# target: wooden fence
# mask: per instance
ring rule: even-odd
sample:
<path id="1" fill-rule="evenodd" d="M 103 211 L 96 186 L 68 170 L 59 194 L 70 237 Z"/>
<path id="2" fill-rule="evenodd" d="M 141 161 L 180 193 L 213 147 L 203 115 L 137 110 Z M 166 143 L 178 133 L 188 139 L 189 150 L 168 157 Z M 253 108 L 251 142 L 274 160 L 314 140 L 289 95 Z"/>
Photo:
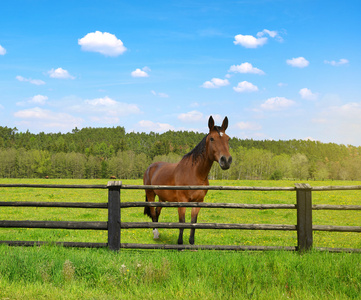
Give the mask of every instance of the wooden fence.
<path id="1" fill-rule="evenodd" d="M 154 249 L 206 249 L 229 250 L 270 250 L 281 249 L 291 251 L 304 251 L 313 248 L 313 231 L 361 232 L 361 226 L 338 226 L 312 225 L 312 210 L 354 210 L 361 211 L 361 205 L 312 205 L 312 191 L 349 190 L 361 190 L 361 186 L 338 186 L 312 187 L 308 184 L 295 184 L 295 187 L 263 187 L 203 186 L 162 186 L 124 185 L 119 181 L 110 181 L 107 186 L 103 185 L 51 185 L 17 184 L 0 184 L 0 187 L 47 188 L 98 189 L 108 189 L 108 202 L 99 203 L 69 202 L 0 202 L 0 206 L 25 207 L 51 207 L 74 208 L 95 208 L 108 210 L 108 222 L 33 221 L 14 221 L 0 220 L 0 228 L 42 228 L 63 229 L 108 230 L 108 243 L 58 242 L 56 243 L 69 247 L 91 247 L 95 248 L 104 247 L 117 251 L 121 248 Z M 121 243 L 121 230 L 129 228 L 147 228 L 222 229 L 267 230 L 297 231 L 297 246 L 282 247 L 268 246 L 236 246 L 214 245 L 182 245 Z M 241 209 L 289 209 L 296 210 L 297 218 L 297 225 L 252 224 L 229 224 L 207 223 L 173 223 L 131 222 L 121 222 L 121 209 L 132 207 L 195 207 Z M 124 189 L 158 189 L 181 190 L 221 190 L 244 191 L 275 191 L 296 192 L 296 204 L 247 204 L 225 203 L 183 203 L 143 202 L 121 202 L 120 191 Z M 25 246 L 44 244 L 48 242 L 30 241 L 0 241 L 3 244 Z M 356 252 L 361 252 L 361 249 L 331 248 L 317 248 L 315 249 L 337 252 L 343 251 Z"/>

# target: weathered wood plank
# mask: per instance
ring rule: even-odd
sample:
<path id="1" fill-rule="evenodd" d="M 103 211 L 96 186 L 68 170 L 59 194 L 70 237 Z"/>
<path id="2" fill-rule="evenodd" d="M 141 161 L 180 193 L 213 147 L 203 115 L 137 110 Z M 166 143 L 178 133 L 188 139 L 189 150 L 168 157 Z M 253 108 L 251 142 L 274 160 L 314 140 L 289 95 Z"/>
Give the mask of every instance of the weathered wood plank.
<path id="1" fill-rule="evenodd" d="M 298 249 L 301 251 L 307 250 L 311 248 L 313 243 L 312 220 L 312 189 L 310 185 L 301 183 L 295 183 L 296 190 L 297 212 L 297 229 Z"/>
<path id="2" fill-rule="evenodd" d="M 273 251 L 278 250 L 291 251 L 295 251 L 296 247 L 260 246 L 245 246 L 241 245 L 237 246 L 237 245 L 233 246 L 221 245 L 187 245 L 165 244 L 146 244 L 126 243 L 122 243 L 120 248 L 127 249 L 158 249 L 181 250 L 218 250 L 251 251 Z"/>
<path id="3" fill-rule="evenodd" d="M 295 191 L 295 187 L 263 187 L 241 186 L 178 186 L 156 185 L 122 185 L 121 189 L 151 189 L 174 190 L 234 190 L 257 191 Z"/>
<path id="4" fill-rule="evenodd" d="M 339 226 L 321 225 L 313 225 L 312 228 L 315 231 L 324 231 L 341 232 L 361 232 L 361 226 Z"/>
<path id="5" fill-rule="evenodd" d="M 361 185 L 354 185 L 352 186 L 318 186 L 312 187 L 312 190 L 315 191 L 326 191 L 343 190 L 361 190 Z"/>
<path id="6" fill-rule="evenodd" d="M 199 229 L 232 229 L 255 230 L 273 230 L 296 231 L 296 225 L 290 225 L 258 224 L 231 224 L 209 223 L 179 223 L 151 222 L 121 222 L 121 229 L 142 228 L 175 228 L 192 229 L 190 228 Z"/>
<path id="7" fill-rule="evenodd" d="M 16 221 L 0 220 L 0 227 L 7 228 L 38 228 L 61 229 L 68 229 L 91 230 L 107 230 L 107 222 L 88 222 L 66 221 L 31 221 L 27 220 L 21 221 Z"/>
<path id="8" fill-rule="evenodd" d="M 107 189 L 107 186 L 105 185 L 61 185 L 55 184 L 57 185 L 45 184 L 0 184 L 0 187 L 13 188 L 25 187 L 28 188 L 55 188 L 68 189 L 66 188 L 75 189 Z"/>
<path id="9" fill-rule="evenodd" d="M 31 246 L 52 245 L 56 245 L 66 247 L 89 248 L 104 248 L 108 246 L 108 244 L 106 243 L 99 243 L 79 242 L 56 242 L 36 241 L 0 241 L 0 244 L 5 244 L 11 246 Z"/>
<path id="10" fill-rule="evenodd" d="M 17 207 L 52 207 L 73 208 L 101 208 L 105 209 L 108 208 L 108 203 L 102 203 L 80 202 L 32 202 L 28 202 L 22 201 L 24 202 L 0 202 L 0 206 Z"/>
<path id="11" fill-rule="evenodd" d="M 312 209 L 315 210 L 361 210 L 361 206 L 359 205 L 312 205 Z"/>
<path id="12" fill-rule="evenodd" d="M 117 251 L 120 249 L 121 232 L 120 229 L 121 212 L 120 207 L 120 189 L 122 185 L 120 181 L 109 181 L 108 184 L 108 246 L 110 250 Z"/>
<path id="13" fill-rule="evenodd" d="M 138 207 L 197 207 L 220 208 L 227 208 L 250 209 L 257 209 L 261 210 L 266 209 L 296 209 L 296 204 L 249 204 L 227 203 L 215 203 L 193 202 L 121 202 L 121 208 Z"/>

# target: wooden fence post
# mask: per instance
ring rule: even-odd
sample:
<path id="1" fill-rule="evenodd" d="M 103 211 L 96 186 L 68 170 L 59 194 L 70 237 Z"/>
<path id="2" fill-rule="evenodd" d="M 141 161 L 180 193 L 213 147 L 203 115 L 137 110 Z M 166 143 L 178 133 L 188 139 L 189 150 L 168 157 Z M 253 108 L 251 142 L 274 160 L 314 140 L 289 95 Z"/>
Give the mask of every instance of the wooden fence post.
<path id="1" fill-rule="evenodd" d="M 298 247 L 298 251 L 302 251 L 309 250 L 312 246 L 313 242 L 312 219 L 312 187 L 308 184 L 304 184 L 296 183 L 297 207 L 297 227 Z"/>
<path id="2" fill-rule="evenodd" d="M 120 249 L 120 242 L 121 238 L 120 227 L 120 190 L 122 183 L 121 181 L 109 181 L 107 185 L 108 189 L 108 247 L 110 250 L 117 251 Z"/>

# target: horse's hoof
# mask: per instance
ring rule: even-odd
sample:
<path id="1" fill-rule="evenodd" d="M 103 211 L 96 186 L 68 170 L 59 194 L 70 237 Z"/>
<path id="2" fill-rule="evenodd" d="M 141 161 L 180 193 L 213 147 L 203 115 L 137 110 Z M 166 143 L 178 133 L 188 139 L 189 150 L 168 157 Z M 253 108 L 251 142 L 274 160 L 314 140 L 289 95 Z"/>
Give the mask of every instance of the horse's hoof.
<path id="1" fill-rule="evenodd" d="M 159 239 L 159 235 L 160 235 L 158 230 L 157 229 L 153 229 L 154 240 L 155 239 Z"/>

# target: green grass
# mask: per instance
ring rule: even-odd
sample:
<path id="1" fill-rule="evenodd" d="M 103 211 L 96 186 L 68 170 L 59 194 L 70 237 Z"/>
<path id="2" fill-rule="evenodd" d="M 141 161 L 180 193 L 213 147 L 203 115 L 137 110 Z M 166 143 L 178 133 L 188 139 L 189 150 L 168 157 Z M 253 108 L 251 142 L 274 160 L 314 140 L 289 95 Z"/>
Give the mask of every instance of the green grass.
<path id="1" fill-rule="evenodd" d="M 66 249 L 61 247 L 49 246 L 24 248 L 20 247 L 13 248 L 2 245 L 0 249 L 0 299 L 185 299 L 348 299 L 360 299 L 361 287 L 361 256 L 357 254 L 342 253 L 312 252 L 301 255 L 294 252 L 273 251 L 267 252 L 166 251 L 145 251 L 127 250 L 116 253 L 103 249 Z"/>
<path id="2" fill-rule="evenodd" d="M 297 236 L 295 231 L 207 230 L 196 230 L 196 244 L 213 245 L 297 246 Z M 1 188 L 0 189 L 0 201 L 92 202 L 107 202 L 107 190 L 79 189 L 2 188 Z M 199 214 L 198 223 L 205 223 L 280 224 L 296 225 L 296 210 L 248 210 L 226 209 L 210 209 L 202 208 Z M 107 221 L 107 209 L 36 208 L 2 207 L 0 211 L 0 220 L 42 220 L 65 221 Z M 99 231 L 35 229 L 8 229 L 0 228 L 0 240 L 20 240 L 49 241 L 107 242 L 107 231 Z M 262 191 L 209 191 L 204 202 L 214 203 L 218 202 L 241 203 L 283 203 L 294 204 L 296 200 L 295 192 L 283 191 L 266 192 Z M 314 232 L 314 247 L 361 248 L 360 233 Z M 361 226 L 361 220 L 360 211 L 313 211 L 313 224 L 318 225 L 332 225 Z M 151 229 L 130 229 L 122 231 L 122 243 L 162 243 L 177 244 L 178 230 L 160 229 L 160 237 L 159 241 L 153 241 Z M 347 204 L 361 205 L 361 191 L 328 191 L 326 192 L 313 192 L 313 204 Z M 108 180 L 90 180 L 0 179 L 0 183 L 86 184 L 106 184 Z M 254 186 L 294 186 L 294 181 L 212 181 L 211 185 Z M 128 208 L 122 210 L 122 222 L 133 222 L 151 221 L 148 217 L 143 214 L 143 208 Z M 121 190 L 121 201 L 144 201 L 144 190 Z M 178 222 L 177 208 L 163 208 L 160 218 L 160 222 Z M 361 185 L 361 182 L 330 182 L 323 181 L 309 183 L 314 186 L 327 185 Z M 125 180 L 124 184 L 141 184 L 141 180 Z M 189 230 L 185 230 L 184 241 L 188 243 Z M 187 209 L 186 222 L 190 222 L 190 209 Z"/>
<path id="3" fill-rule="evenodd" d="M 282 251 L 254 252 L 213 251 L 125 250 L 115 253 L 105 249 L 76 249 L 52 246 L 32 247 L 11 247 L 0 244 L 0 299 L 225 299 L 361 299 L 361 255 L 357 253 L 333 253 L 312 251 L 303 254 Z M 296 232 L 221 230 L 196 230 L 196 244 L 287 246 L 296 246 Z M 12 188 L 0 188 L 0 201 L 12 201 L 107 202 L 107 190 Z M 239 223 L 296 224 L 296 210 L 259 210 L 201 209 L 198 222 Z M 0 219 L 9 220 L 107 221 L 107 211 L 98 209 L 29 208 L 0 207 Z M 54 230 L 48 229 L 8 229 L 0 228 L 0 240 L 107 242 L 107 231 Z M 206 197 L 206 202 L 267 203 L 295 203 L 295 192 L 210 191 Z M 314 244 L 318 247 L 332 247 L 361 248 L 360 234 L 314 232 Z M 314 211 L 313 216 L 314 224 L 360 226 L 360 212 L 330 211 Z M 361 191 L 313 192 L 313 204 L 361 204 Z M 88 184 L 106 184 L 108 180 L 54 180 L 0 179 L 0 183 Z M 122 243 L 155 243 L 150 230 L 134 230 L 122 230 Z M 293 181 L 212 181 L 211 185 L 266 186 L 295 186 Z M 140 208 L 122 209 L 122 221 L 149 221 Z M 121 190 L 122 201 L 144 201 L 144 190 Z M 178 230 L 160 229 L 161 237 L 158 243 L 177 244 Z M 177 222 L 177 209 L 163 208 L 160 221 Z M 311 182 L 311 185 L 360 185 L 360 182 Z M 142 184 L 139 180 L 126 180 L 125 184 Z M 187 243 L 189 231 L 185 230 L 185 242 Z M 191 211 L 187 209 L 187 222 Z"/>

